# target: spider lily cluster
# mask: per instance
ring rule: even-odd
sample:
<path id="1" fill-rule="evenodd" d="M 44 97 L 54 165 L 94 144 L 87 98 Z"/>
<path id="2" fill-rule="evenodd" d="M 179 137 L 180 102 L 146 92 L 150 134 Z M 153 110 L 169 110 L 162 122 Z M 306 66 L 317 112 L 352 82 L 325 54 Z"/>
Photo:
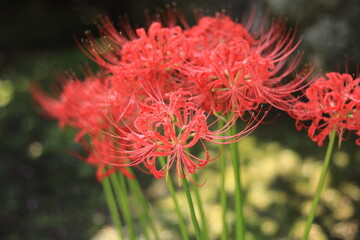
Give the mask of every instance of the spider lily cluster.
<path id="1" fill-rule="evenodd" d="M 274 21 L 270 26 L 259 28 L 252 35 L 250 26 L 246 27 L 221 14 L 214 17 L 202 17 L 196 26 L 183 29 L 171 23 L 166 28 L 156 21 L 146 30 L 142 28 L 131 31 L 129 27 L 125 33 L 119 33 L 106 16 L 101 19 L 100 31 L 104 35 L 98 40 L 87 32 L 88 39 L 83 44 L 85 52 L 104 69 L 100 75 L 88 75 L 83 82 L 73 76 L 66 82 L 59 97 L 55 98 L 48 97 L 37 88 L 33 88 L 33 95 L 49 115 L 58 119 L 61 127 L 67 125 L 80 129 L 75 139 L 79 141 L 85 135 L 91 136 L 89 162 L 99 167 L 98 176 L 101 180 L 103 165 L 124 166 L 144 166 L 146 170 L 159 179 L 175 164 L 177 174 L 181 175 L 181 167 L 186 169 L 185 175 L 190 174 L 211 160 L 206 148 L 206 142 L 214 142 L 224 144 L 237 141 L 254 130 L 266 113 L 262 105 L 267 104 L 284 109 L 296 100 L 291 93 L 301 90 L 308 73 L 304 72 L 301 77 L 297 77 L 287 83 L 283 83 L 283 78 L 291 74 L 298 64 L 300 56 L 289 59 L 289 55 L 295 50 L 299 42 L 294 42 L 295 35 L 286 29 L 284 23 L 281 19 Z M 231 136 L 226 134 L 239 118 L 248 122 L 243 130 Z M 188 151 L 197 143 L 201 144 L 206 153 L 206 159 L 199 159 Z M 226 118 L 226 122 L 222 128 L 210 131 L 210 126 Z M 165 166 L 157 167 L 159 155 L 168 158 Z M 217 120 L 208 121 L 210 115 L 216 116 Z"/>
<path id="2" fill-rule="evenodd" d="M 335 129 L 341 139 L 345 139 L 344 133 L 354 132 L 360 136 L 360 79 L 341 73 L 312 74 L 314 67 L 301 67 L 297 74 L 302 56 L 294 53 L 300 42 L 296 37 L 296 32 L 287 29 L 281 17 L 270 23 L 254 21 L 255 16 L 251 15 L 245 24 L 237 23 L 224 14 L 217 14 L 213 17 L 207 16 L 199 18 L 197 24 L 191 27 L 179 16 L 181 26 L 176 25 L 176 18 L 171 14 L 165 26 L 159 21 L 154 21 L 147 29 L 141 28 L 134 30 L 127 24 L 123 25 L 124 32 L 119 32 L 107 17 L 100 17 L 99 30 L 101 37 L 95 38 L 90 32 L 86 33 L 87 38 L 79 44 L 84 52 L 101 67 L 99 75 L 88 71 L 84 80 L 80 80 L 74 75 L 68 75 L 58 96 L 50 96 L 34 85 L 31 90 L 34 97 L 47 114 L 58 120 L 61 127 L 70 126 L 78 130 L 75 140 L 81 142 L 89 153 L 85 161 L 97 168 L 98 181 L 118 171 L 130 178 L 135 178 L 127 167 L 136 167 L 160 179 L 173 168 L 179 178 L 190 176 L 218 156 L 211 156 L 207 148 L 207 143 L 234 144 L 252 132 L 262 121 L 272 106 L 288 113 L 295 118 L 297 129 L 306 128 L 311 139 L 321 145 L 326 137 Z M 203 159 L 191 153 L 194 146 L 201 147 L 205 154 Z M 238 121 L 247 122 L 241 131 L 233 131 Z M 360 138 L 355 142 L 360 145 Z"/>

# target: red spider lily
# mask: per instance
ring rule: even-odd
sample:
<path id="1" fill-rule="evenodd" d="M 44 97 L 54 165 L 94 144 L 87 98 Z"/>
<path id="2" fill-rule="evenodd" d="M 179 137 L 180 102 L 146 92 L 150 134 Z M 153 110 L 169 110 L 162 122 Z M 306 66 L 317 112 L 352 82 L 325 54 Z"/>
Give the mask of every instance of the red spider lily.
<path id="1" fill-rule="evenodd" d="M 324 140 L 330 133 L 334 129 L 336 129 L 340 139 L 343 139 L 343 135 L 345 131 L 355 131 L 359 134 L 359 126 L 360 93 L 359 89 L 360 85 L 360 78 L 353 79 L 351 75 L 332 72 L 326 74 L 326 77 L 321 77 L 315 80 L 306 91 L 305 94 L 308 102 L 299 102 L 294 105 L 290 113 L 296 120 L 296 125 L 299 130 L 304 127 L 308 128 L 308 135 L 312 140 L 317 142 L 319 146 L 322 146 Z M 311 121 L 310 126 L 305 125 L 307 121 Z M 357 144 L 360 143 L 358 139 Z"/>
<path id="2" fill-rule="evenodd" d="M 353 119 L 353 121 L 350 127 L 348 128 L 350 129 L 355 131 L 355 132 L 359 137 L 356 141 L 356 144 L 359 145 L 360 145 L 360 108 L 360 104 L 358 104 L 357 108 L 354 112 Z M 358 99 L 360 99 L 360 97 L 358 94 Z"/>
<path id="3" fill-rule="evenodd" d="M 123 88 L 114 88 L 113 80 L 111 77 L 107 78 L 103 78 L 98 76 L 88 76 L 83 82 L 73 76 L 73 79 L 66 82 L 58 99 L 47 95 L 38 87 L 33 87 L 31 91 L 33 96 L 42 107 L 48 115 L 58 120 L 60 127 L 70 126 L 79 129 L 79 131 L 74 140 L 78 141 L 84 134 L 93 134 L 99 130 L 107 127 L 106 121 L 111 115 L 114 118 L 131 118 L 135 107 L 134 101 L 128 91 Z"/>
<path id="4" fill-rule="evenodd" d="M 203 66 L 207 64 L 206 59 L 204 59 L 204 55 L 207 56 L 209 51 L 210 52 L 222 44 L 227 44 L 232 41 L 240 39 L 246 41 L 249 45 L 253 44 L 254 40 L 245 28 L 240 24 L 234 22 L 227 16 L 218 13 L 215 17 L 202 17 L 198 22 L 198 24 L 189 29 L 184 31 L 184 35 L 185 34 L 192 47 L 193 57 L 194 59 L 190 60 L 196 65 L 199 66 Z"/>
<path id="5" fill-rule="evenodd" d="M 196 103 L 207 111 L 230 111 L 241 115 L 246 111 L 253 111 L 263 104 L 267 103 L 281 109 L 285 109 L 288 104 L 296 100 L 291 94 L 304 88 L 304 83 L 311 71 L 304 70 L 292 81 L 285 83 L 284 78 L 294 71 L 302 57 L 297 56 L 290 60 L 288 59 L 300 42 L 294 42 L 295 34 L 286 30 L 285 25 L 281 20 L 275 21 L 268 29 L 262 28 L 253 36 L 240 24 L 232 21 L 226 16 L 218 14 L 215 18 L 207 17 L 200 19 L 199 24 L 185 32 L 190 39 L 194 55 L 187 64 L 183 65 L 186 78 L 184 82 L 184 87 L 193 93 Z"/>
<path id="6" fill-rule="evenodd" d="M 113 138 L 107 137 L 104 135 L 96 137 L 96 141 L 92 141 L 90 144 L 84 140 L 80 141 L 88 153 L 87 157 L 80 156 L 79 154 L 75 154 L 75 156 L 84 161 L 90 165 L 96 167 L 96 176 L 98 181 L 101 182 L 103 178 L 105 178 L 114 173 L 119 172 L 128 178 L 133 179 L 136 177 L 132 174 L 131 174 L 127 167 L 121 166 L 113 166 L 109 164 L 115 160 L 118 164 L 118 158 L 113 158 L 116 154 L 115 147 L 113 146 L 117 144 L 113 142 Z M 128 159 L 121 159 L 125 163 Z"/>
<path id="7" fill-rule="evenodd" d="M 207 118 L 204 111 L 198 108 L 189 100 L 191 94 L 180 89 L 178 91 L 168 94 L 168 101 L 153 97 L 148 97 L 142 105 L 132 128 L 130 125 L 127 131 L 119 128 L 117 123 L 113 122 L 113 133 L 104 133 L 115 138 L 117 142 L 121 141 L 125 144 L 116 148 L 116 152 L 119 160 L 126 158 L 132 159 L 128 164 L 108 162 L 117 166 L 126 166 L 128 165 L 137 166 L 142 163 L 155 177 L 160 178 L 176 163 L 176 172 L 178 176 L 185 177 L 186 175 L 194 173 L 196 169 L 206 165 L 211 159 L 204 143 L 203 142 L 208 136 Z M 200 159 L 187 151 L 200 141 L 206 154 L 206 159 Z M 159 166 L 158 157 L 166 157 L 167 159 L 165 166 Z M 110 156 L 116 159 L 116 155 Z M 183 174 L 183 168 L 186 173 Z"/>
<path id="8" fill-rule="evenodd" d="M 216 111 L 229 111 L 242 114 L 245 111 L 257 109 L 259 105 L 265 102 L 263 96 L 257 96 L 253 89 L 256 88 L 258 82 L 269 77 L 268 67 L 269 62 L 258 56 L 250 55 L 248 43 L 242 41 L 234 41 L 226 45 L 221 45 L 211 53 L 208 59 L 208 68 L 204 70 L 198 78 L 207 88 L 197 88 L 196 90 L 200 91 L 203 101 L 200 105 L 211 103 L 211 109 L 205 109 Z M 208 73 L 207 76 L 203 73 Z"/>
<path id="9" fill-rule="evenodd" d="M 108 120 L 117 121 L 122 120 L 123 126 L 118 125 L 119 128 L 132 124 L 137 105 L 131 95 L 131 91 L 128 91 L 125 84 L 120 84 L 119 79 L 111 76 L 104 78 L 92 75 L 87 77 L 84 81 L 80 81 L 74 76 L 65 83 L 59 98 L 51 97 L 47 95 L 38 87 L 33 87 L 31 90 L 33 96 L 45 111 L 46 114 L 58 120 L 61 127 L 70 126 L 80 130 L 75 137 L 75 141 L 81 141 L 88 153 L 87 157 L 75 155 L 87 163 L 97 168 L 96 175 L 99 181 L 118 170 L 127 177 L 134 178 L 125 167 L 111 166 L 108 164 L 114 160 L 108 157 L 114 153 L 113 139 L 105 136 L 102 132 L 107 130 L 109 125 Z M 97 140 L 90 143 L 86 142 L 82 137 L 86 134 Z M 121 159 L 124 164 L 126 159 Z M 120 161 L 116 159 L 117 163 Z"/>
<path id="10" fill-rule="evenodd" d="M 236 122 L 237 117 L 235 116 L 228 121 L 223 128 L 215 131 L 210 131 L 209 126 L 215 124 L 207 122 L 208 116 L 203 109 L 196 106 L 192 100 L 192 96 L 190 92 L 180 89 L 174 92 L 166 94 L 167 99 L 162 99 L 161 96 L 152 96 L 147 98 L 141 105 L 133 126 L 128 126 L 127 131 L 118 127 L 118 123 L 112 122 L 112 132 L 104 132 L 104 134 L 115 139 L 118 145 L 115 149 L 116 153 L 108 157 L 115 160 L 108 163 L 115 166 L 135 166 L 144 165 L 151 174 L 158 178 L 163 177 L 175 163 L 176 174 L 180 177 L 186 177 L 216 158 L 211 159 L 205 144 L 207 142 L 214 142 L 219 143 L 216 140 L 223 140 L 220 143 L 225 144 L 237 141 L 251 132 L 260 123 L 254 120 L 250 121 L 244 130 L 233 136 L 223 136 Z M 200 144 L 206 155 L 205 159 L 198 158 L 188 151 L 197 144 Z M 161 166 L 159 162 L 159 157 L 165 157 L 167 160 L 165 165 Z M 130 159 L 129 163 L 122 163 L 121 159 Z M 110 146 L 113 150 L 115 146 Z M 119 162 L 115 161 L 119 158 Z"/>
<path id="11" fill-rule="evenodd" d="M 96 40 L 90 33 L 87 33 L 88 40 L 84 42 L 85 47 L 84 52 L 100 65 L 104 67 L 110 74 L 119 75 L 138 85 L 150 86 L 156 84 L 164 93 L 177 89 L 176 82 L 178 82 L 178 73 L 177 69 L 179 65 L 186 61 L 190 54 L 187 40 L 186 40 L 181 28 L 177 26 L 172 28 L 162 27 L 158 21 L 151 24 L 147 31 L 142 28 L 136 29 L 135 33 L 129 30 L 126 32 L 131 36 L 130 40 L 124 37 L 122 33 L 117 32 L 108 18 L 101 18 L 102 26 L 98 26 L 104 35 L 100 40 Z"/>

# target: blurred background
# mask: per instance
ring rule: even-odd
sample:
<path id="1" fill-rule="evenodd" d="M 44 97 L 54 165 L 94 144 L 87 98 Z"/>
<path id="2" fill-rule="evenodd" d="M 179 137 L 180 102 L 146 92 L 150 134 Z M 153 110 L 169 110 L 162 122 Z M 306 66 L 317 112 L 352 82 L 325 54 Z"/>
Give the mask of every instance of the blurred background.
<path id="1" fill-rule="evenodd" d="M 75 157 L 73 153 L 82 153 L 81 147 L 73 142 L 74 132 L 70 129 L 59 130 L 56 122 L 39 114 L 38 107 L 29 96 L 28 87 L 31 82 L 37 82 L 50 91 L 57 78 L 66 71 L 80 72 L 80 66 L 89 61 L 76 44 L 73 37 L 82 38 L 85 30 L 92 29 L 96 35 L 95 24 L 98 14 L 107 14 L 116 23 L 120 15 L 126 14 L 135 28 L 145 26 L 145 9 L 152 13 L 170 2 L 164 0 L 112 1 L 69 0 L 65 1 L 33 0 L 21 2 L 3 1 L 0 10 L 0 113 L 0 239 L 8 240 L 23 239 L 91 239 L 105 226 L 110 223 L 101 185 L 96 181 L 94 169 Z M 306 216 L 317 179 L 325 149 L 317 147 L 307 136 L 305 131 L 297 132 L 294 127 L 294 121 L 283 113 L 273 111 L 274 122 L 260 126 L 251 136 L 239 144 L 243 154 L 246 202 L 246 214 L 249 218 L 249 239 L 287 239 L 290 233 L 296 238 Z M 271 16 L 283 16 L 287 18 L 289 27 L 298 24 L 299 35 L 304 37 L 299 49 L 305 51 L 304 61 L 314 62 L 325 71 L 343 71 L 347 60 L 350 72 L 356 72 L 356 64 L 360 63 L 360 2 L 356 0 L 275 0 L 256 1 L 234 0 L 222 1 L 189 0 L 178 1 L 178 5 L 193 24 L 192 10 L 199 7 L 210 14 L 225 8 L 233 18 L 247 15 L 254 4 L 260 12 L 269 11 Z M 327 188 L 324 192 L 312 239 L 360 239 L 360 151 L 353 135 L 335 152 Z M 144 189 L 149 195 L 155 205 L 166 201 L 150 194 L 156 186 L 144 184 Z M 217 175 L 214 165 L 202 173 L 205 178 Z M 216 227 L 216 206 L 212 206 L 209 218 Z M 216 202 L 215 196 L 208 193 L 205 185 L 202 189 L 211 202 Z"/>

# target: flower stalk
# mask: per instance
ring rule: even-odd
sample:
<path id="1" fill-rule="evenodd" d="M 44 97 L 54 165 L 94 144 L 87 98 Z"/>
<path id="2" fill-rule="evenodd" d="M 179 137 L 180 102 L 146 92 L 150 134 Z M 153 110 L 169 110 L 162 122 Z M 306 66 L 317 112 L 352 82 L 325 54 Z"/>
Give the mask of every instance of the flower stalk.
<path id="1" fill-rule="evenodd" d="M 138 210 L 138 216 L 141 227 L 142 227 L 145 240 L 149 240 L 151 239 L 149 235 L 148 229 L 148 225 L 150 225 L 152 219 L 148 219 L 148 217 L 147 213 L 148 209 L 147 202 L 143 202 L 142 199 L 142 193 L 138 192 L 137 186 L 136 185 L 135 180 L 127 179 L 127 181 L 128 185 L 133 197 L 132 201 L 133 200 Z"/>
<path id="2" fill-rule="evenodd" d="M 184 219 L 176 194 L 174 185 L 172 180 L 171 177 L 167 177 L 166 180 L 167 185 L 170 193 L 171 198 L 172 198 L 174 203 L 177 216 L 181 235 L 182 239 L 187 240 L 189 240 L 189 236 L 185 223 Z M 165 165 L 165 160 L 163 157 L 159 157 L 161 165 Z"/>
<path id="3" fill-rule="evenodd" d="M 224 145 L 219 145 L 219 149 L 221 153 L 219 157 L 220 167 L 220 175 L 221 181 L 220 179 L 221 184 L 220 189 L 220 201 L 222 209 L 222 214 L 221 218 L 222 226 L 221 240 L 228 240 L 228 236 L 227 211 L 227 200 L 226 187 L 225 189 L 226 183 L 226 157 L 224 149 Z M 224 124 L 222 120 L 218 121 L 218 128 L 221 129 Z"/>
<path id="4" fill-rule="evenodd" d="M 124 177 L 122 174 L 111 174 L 110 177 L 109 177 L 114 189 L 115 195 L 121 210 L 124 216 L 126 224 L 127 224 L 129 235 L 129 239 L 132 240 L 136 240 L 136 235 L 133 223 L 133 220 L 130 211 L 130 207 L 128 199 L 128 193 L 125 182 Z"/>
<path id="5" fill-rule="evenodd" d="M 135 201 L 140 212 L 139 215 L 140 222 L 142 225 L 145 232 L 146 234 L 147 232 L 146 230 L 149 226 L 153 234 L 153 238 L 149 238 L 152 239 L 158 240 L 160 239 L 159 234 L 154 223 L 153 217 L 152 216 L 152 212 L 150 212 L 149 204 L 145 197 L 143 193 L 140 185 L 137 179 L 133 179 L 127 179 L 129 187 L 133 195 Z M 133 173 L 131 169 L 128 170 L 132 173 Z"/>
<path id="6" fill-rule="evenodd" d="M 240 163 L 240 159 L 237 142 L 235 142 L 230 144 L 230 148 L 231 152 L 233 169 L 234 173 L 235 189 L 235 213 L 236 217 L 235 222 L 235 226 L 236 240 L 244 240 L 245 238 L 246 227 L 244 218 L 243 207 L 243 196 L 240 171 L 241 171 Z M 236 134 L 237 130 L 237 124 L 234 124 L 233 128 L 231 128 L 231 134 Z"/>
<path id="7" fill-rule="evenodd" d="M 208 230 L 207 221 L 204 210 L 203 203 L 199 190 L 199 186 L 195 186 L 193 187 L 195 195 L 195 199 L 197 204 L 201 219 L 202 227 L 201 229 L 202 239 L 208 239 Z M 197 175 L 195 174 L 194 173 L 193 178 L 194 182 L 197 182 Z"/>
<path id="8" fill-rule="evenodd" d="M 302 240 L 307 240 L 310 232 L 311 228 L 316 212 L 317 207 L 319 203 L 320 198 L 322 189 L 323 189 L 325 181 L 328 171 L 331 157 L 335 140 L 336 138 L 336 130 L 332 130 L 329 137 L 329 141 L 325 157 L 320 177 L 315 194 L 313 198 L 311 209 L 308 217 L 304 233 Z"/>
<path id="9" fill-rule="evenodd" d="M 191 217 L 194 229 L 195 229 L 196 239 L 199 240 L 201 239 L 201 232 L 199 224 L 197 218 L 193 202 L 189 185 L 186 178 L 182 178 L 182 182 L 187 199 L 189 207 Z M 183 171 L 184 173 L 184 170 Z"/>
<path id="10" fill-rule="evenodd" d="M 103 178 L 102 184 L 103 186 L 104 191 L 107 204 L 113 221 L 116 229 L 118 233 L 121 240 L 125 239 L 124 234 L 122 229 L 122 225 L 118 209 L 116 205 L 114 194 L 111 188 L 110 182 L 108 178 Z"/>

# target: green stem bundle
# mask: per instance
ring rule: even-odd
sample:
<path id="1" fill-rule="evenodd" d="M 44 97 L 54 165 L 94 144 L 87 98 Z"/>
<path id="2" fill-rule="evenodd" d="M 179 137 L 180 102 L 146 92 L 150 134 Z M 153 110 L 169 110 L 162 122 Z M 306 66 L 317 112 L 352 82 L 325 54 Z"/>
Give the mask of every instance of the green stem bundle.
<path id="1" fill-rule="evenodd" d="M 236 240 L 244 240 L 245 238 L 246 227 L 244 219 L 243 210 L 243 196 L 241 182 L 240 169 L 241 171 L 240 164 L 240 160 L 237 142 L 235 142 L 230 144 L 231 154 L 234 173 L 235 189 L 235 212 L 236 216 L 235 225 Z M 234 125 L 230 130 L 230 135 L 236 135 L 237 133 L 237 126 L 235 123 Z"/>
<path id="2" fill-rule="evenodd" d="M 104 191 L 107 204 L 109 208 L 110 213 L 116 229 L 119 235 L 120 239 L 125 239 L 124 234 L 122 230 L 122 225 L 118 209 L 116 203 L 113 191 L 112 191 L 110 183 L 108 178 L 107 177 L 102 179 L 102 183 Z"/>
<path id="3" fill-rule="evenodd" d="M 228 229 L 227 220 L 227 195 L 225 185 L 226 187 L 226 160 L 225 151 L 223 151 L 224 146 L 223 145 L 219 145 L 219 149 L 221 153 L 219 157 L 220 167 L 220 176 L 221 180 L 220 181 L 220 201 L 222 209 L 222 214 L 221 218 L 222 226 L 221 240 L 228 240 L 228 232 L 227 227 Z M 219 122 L 218 120 L 218 129 L 222 129 L 224 125 L 224 122 L 220 120 Z"/>
<path id="4" fill-rule="evenodd" d="M 140 222 L 144 230 L 145 237 L 146 237 L 147 231 L 147 227 L 148 225 L 153 233 L 153 238 L 150 239 L 160 240 L 159 235 L 154 223 L 153 218 L 151 214 L 148 201 L 145 198 L 140 185 L 137 179 L 136 178 L 134 179 L 127 179 L 130 190 L 132 193 L 137 204 L 137 208 L 139 209 L 139 216 Z M 132 175 L 133 173 L 131 169 L 131 168 L 128 168 L 128 170 Z"/>
<path id="5" fill-rule="evenodd" d="M 202 200 L 200 193 L 199 188 L 198 186 L 194 186 L 195 197 L 196 201 L 199 211 L 202 223 L 202 232 L 201 230 L 202 235 L 202 239 L 208 239 L 208 229 L 207 222 L 204 209 L 203 207 Z M 197 177 L 195 173 L 193 176 L 193 179 L 196 183 L 197 181 Z"/>
<path id="6" fill-rule="evenodd" d="M 184 220 L 183 214 L 182 214 L 178 200 L 175 192 L 175 188 L 172 180 L 171 177 L 169 177 L 165 179 L 170 193 L 170 195 L 173 200 L 178 219 L 179 222 L 178 222 L 181 234 L 182 239 L 185 240 L 189 240 L 189 237 Z M 165 165 L 165 160 L 163 157 L 159 157 L 161 166 L 162 165 Z"/>
<path id="7" fill-rule="evenodd" d="M 129 239 L 132 240 L 136 240 L 136 236 L 135 231 L 133 224 L 133 220 L 130 211 L 130 207 L 127 194 L 128 194 L 125 182 L 124 176 L 121 174 L 111 174 L 110 177 L 111 182 L 113 185 L 118 203 L 123 214 L 128 228 L 129 235 Z"/>
<path id="8" fill-rule="evenodd" d="M 191 195 L 190 189 L 186 178 L 184 178 L 186 177 L 182 178 L 182 182 L 187 199 L 190 211 L 190 213 L 193 225 L 195 230 L 196 238 L 198 240 L 202 239 L 201 238 L 201 234 L 200 227 L 198 223 L 193 202 Z"/>

